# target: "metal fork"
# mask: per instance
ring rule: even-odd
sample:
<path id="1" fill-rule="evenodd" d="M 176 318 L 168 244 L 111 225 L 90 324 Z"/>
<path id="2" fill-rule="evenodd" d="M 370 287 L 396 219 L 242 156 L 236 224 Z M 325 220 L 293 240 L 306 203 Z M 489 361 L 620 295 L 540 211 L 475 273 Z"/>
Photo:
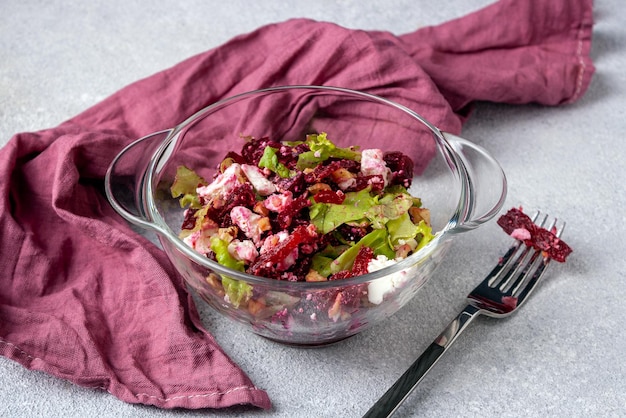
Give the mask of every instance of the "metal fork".
<path id="1" fill-rule="evenodd" d="M 423 353 L 369 410 L 363 417 L 390 417 L 415 388 L 423 378 L 472 320 L 482 314 L 490 317 L 499 318 L 509 316 L 521 306 L 536 286 L 550 260 L 537 251 L 517 240 L 488 275 L 467 297 L 468 304 L 461 312 Z M 555 219 L 548 223 L 548 215 L 537 212 L 532 219 L 536 224 L 553 231 L 559 238 L 566 224 Z"/>

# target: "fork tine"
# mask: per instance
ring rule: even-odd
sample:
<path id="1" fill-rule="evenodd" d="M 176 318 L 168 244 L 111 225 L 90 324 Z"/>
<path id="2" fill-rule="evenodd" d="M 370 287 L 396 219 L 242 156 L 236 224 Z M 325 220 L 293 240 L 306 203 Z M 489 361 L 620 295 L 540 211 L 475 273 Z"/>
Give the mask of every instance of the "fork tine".
<path id="1" fill-rule="evenodd" d="M 514 295 L 518 300 L 518 305 L 520 305 L 530 294 L 536 286 L 535 286 L 543 274 L 551 259 L 548 257 L 542 256 L 534 272 L 527 281 L 527 282 L 522 288 L 521 286 L 516 289 Z M 550 230 L 554 232 L 559 239 L 566 225 L 564 221 L 561 222 L 559 227 L 556 227 L 559 221 L 555 218 L 551 225 Z M 536 254 L 539 255 L 541 251 L 537 251 Z"/>
<path id="2" fill-rule="evenodd" d="M 524 284 L 525 280 L 528 276 L 528 272 L 533 268 L 535 263 L 539 257 L 540 253 L 541 252 L 533 250 L 530 246 L 523 246 L 525 247 L 523 252 L 517 260 L 515 267 L 511 271 L 507 278 L 500 287 L 500 291 L 507 293 L 510 291 L 514 296 L 517 290 Z M 551 224 L 547 225 L 548 215 L 544 214 L 540 216 L 540 212 L 537 212 L 533 219 L 534 222 L 541 227 L 550 230 L 555 226 L 556 218 Z M 539 222 L 538 219 L 542 219 Z"/>
<path id="3" fill-rule="evenodd" d="M 515 296 L 519 295 L 520 289 L 524 289 L 533 279 L 535 275 L 541 275 L 544 268 L 548 260 L 543 257 L 541 251 L 534 250 L 529 260 L 522 269 L 518 277 L 515 281 L 515 285 L 512 289 L 511 294 Z M 546 227 L 547 215 L 540 226 L 541 226 L 551 231 L 555 228 L 557 222 L 556 218 Z M 531 274 L 534 268 L 538 270 L 535 274 Z"/>
<path id="4" fill-rule="evenodd" d="M 521 260 L 525 257 L 529 250 L 521 241 L 516 240 L 512 246 L 507 251 L 505 255 L 501 258 L 496 266 L 492 270 L 489 275 L 491 277 L 488 283 L 488 287 L 495 287 L 499 285 L 501 289 L 506 286 L 512 274 L 519 262 Z M 537 223 L 540 213 L 538 210 L 531 218 L 533 222 Z M 545 222 L 545 216 L 541 223 Z"/>

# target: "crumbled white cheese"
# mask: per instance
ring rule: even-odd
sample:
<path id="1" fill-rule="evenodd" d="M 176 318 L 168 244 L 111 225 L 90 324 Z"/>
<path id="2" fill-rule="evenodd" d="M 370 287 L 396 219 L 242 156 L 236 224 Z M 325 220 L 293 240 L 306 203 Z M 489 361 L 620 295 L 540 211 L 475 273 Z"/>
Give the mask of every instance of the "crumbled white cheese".
<path id="1" fill-rule="evenodd" d="M 262 231 L 259 223 L 262 217 L 243 206 L 237 206 L 232 209 L 230 214 L 232 222 L 249 238 L 256 244 L 260 244 Z"/>
<path id="2" fill-rule="evenodd" d="M 247 264 L 251 264 L 255 261 L 259 254 L 255 245 L 251 240 L 245 240 L 241 241 L 236 239 L 229 243 L 228 247 L 228 251 L 231 256 L 237 260 L 243 261 Z"/>
<path id="3" fill-rule="evenodd" d="M 183 240 L 185 243 L 196 251 L 206 256 L 210 251 L 210 243 L 211 235 L 215 232 L 211 230 L 198 230 L 185 237 Z"/>
<path id="4" fill-rule="evenodd" d="M 276 188 L 274 184 L 268 179 L 264 175 L 260 168 L 252 165 L 242 164 L 241 168 L 248 180 L 252 185 L 259 195 L 263 196 L 267 196 L 272 194 L 276 192 Z"/>
<path id="5" fill-rule="evenodd" d="M 511 233 L 510 236 L 518 240 L 522 241 L 527 240 L 531 238 L 531 232 L 524 228 L 516 228 L 518 229 L 514 229 Z"/>
<path id="6" fill-rule="evenodd" d="M 383 301 L 384 296 L 392 292 L 397 288 L 402 287 L 406 282 L 408 278 L 405 271 L 400 271 L 385 277 L 378 278 L 368 283 L 368 300 L 372 303 L 378 305 Z M 370 273 L 396 263 L 396 261 L 388 259 L 385 255 L 380 255 L 368 262 L 368 272 Z"/>
<path id="7" fill-rule="evenodd" d="M 368 176 L 374 175 L 378 175 L 383 178 L 384 186 L 385 187 L 389 184 L 389 180 L 391 175 L 391 170 L 387 166 L 383 158 L 383 152 L 379 149 L 366 149 L 362 151 L 361 158 L 361 174 Z"/>
<path id="8" fill-rule="evenodd" d="M 267 197 L 264 202 L 264 206 L 268 209 L 275 212 L 282 212 L 293 200 L 293 195 L 291 191 L 283 191 L 285 192 L 277 193 Z"/>
<path id="9" fill-rule="evenodd" d="M 240 164 L 236 163 L 233 163 L 222 173 L 216 177 L 214 181 L 207 185 L 198 187 L 196 190 L 199 198 L 203 201 L 210 201 L 219 196 L 226 196 L 239 184 L 241 184 L 240 179 L 243 173 Z"/>

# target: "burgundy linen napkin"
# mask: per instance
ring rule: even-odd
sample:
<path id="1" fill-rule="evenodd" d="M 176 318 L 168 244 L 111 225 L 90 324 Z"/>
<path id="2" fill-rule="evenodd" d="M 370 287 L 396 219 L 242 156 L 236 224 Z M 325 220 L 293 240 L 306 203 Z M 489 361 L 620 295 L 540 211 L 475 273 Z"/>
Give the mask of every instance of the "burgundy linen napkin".
<path id="1" fill-rule="evenodd" d="M 351 30 L 329 23 L 298 19 L 265 26 L 145 79 L 135 82 L 75 117 L 52 129 L 15 135 L 0 153 L 0 354 L 34 370 L 40 370 L 82 386 L 104 389 L 125 402 L 149 404 L 164 408 L 219 408 L 242 403 L 269 409 L 270 400 L 227 355 L 204 328 L 181 278 L 160 250 L 132 229 L 113 211 L 102 194 L 102 180 L 109 163 L 122 147 L 145 134 L 173 126 L 212 101 L 243 91 L 283 84 L 318 84 L 342 86 L 372 92 L 406 104 L 444 130 L 459 134 L 469 106 L 475 100 L 515 103 L 535 102 L 551 105 L 575 101 L 586 91 L 594 71 L 589 55 L 592 26 L 592 0 L 503 0 L 460 19 L 399 36 L 387 32 Z"/>

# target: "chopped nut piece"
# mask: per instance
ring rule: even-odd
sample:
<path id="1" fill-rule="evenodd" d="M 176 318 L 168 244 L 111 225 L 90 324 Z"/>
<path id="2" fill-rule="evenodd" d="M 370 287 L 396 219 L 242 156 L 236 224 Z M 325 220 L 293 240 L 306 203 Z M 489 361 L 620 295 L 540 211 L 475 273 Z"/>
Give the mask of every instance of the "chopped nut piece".
<path id="1" fill-rule="evenodd" d="M 431 226 L 430 219 L 430 210 L 426 208 L 414 207 L 409 208 L 409 213 L 413 222 L 417 225 L 422 219 L 427 224 L 425 225 Z"/>
<path id="2" fill-rule="evenodd" d="M 263 216 L 267 216 L 269 215 L 269 211 L 264 204 L 264 202 L 263 201 L 259 201 L 255 203 L 253 210 L 256 213 Z"/>
<path id="3" fill-rule="evenodd" d="M 261 298 L 256 300 L 251 298 L 248 302 L 248 312 L 253 315 L 257 315 L 260 311 L 266 308 L 265 302 Z"/>
<path id="4" fill-rule="evenodd" d="M 306 282 L 314 282 L 327 281 L 328 279 L 320 274 L 315 270 L 313 270 L 313 269 L 309 271 L 305 277 Z"/>
<path id="5" fill-rule="evenodd" d="M 326 190 L 332 190 L 330 186 L 331 185 L 329 185 L 325 183 L 316 183 L 306 189 L 312 194 L 315 194 L 321 191 Z"/>

